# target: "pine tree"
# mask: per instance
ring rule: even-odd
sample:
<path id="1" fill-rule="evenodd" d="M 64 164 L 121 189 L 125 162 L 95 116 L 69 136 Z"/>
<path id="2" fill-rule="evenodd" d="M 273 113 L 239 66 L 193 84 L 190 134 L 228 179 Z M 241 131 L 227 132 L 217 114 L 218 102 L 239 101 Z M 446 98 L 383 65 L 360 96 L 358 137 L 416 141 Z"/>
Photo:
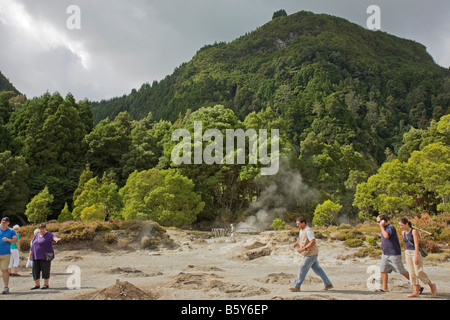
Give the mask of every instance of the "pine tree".
<path id="1" fill-rule="evenodd" d="M 29 190 L 27 185 L 27 181 L 29 176 L 29 168 L 24 158 L 20 156 L 14 157 L 10 151 L 3 152 L 5 153 L 0 153 L 0 211 L 3 215 L 12 216 L 18 216 L 22 215 L 26 207 L 26 205 L 29 199 Z"/>
<path id="2" fill-rule="evenodd" d="M 65 205 L 63 209 L 57 219 L 58 222 L 64 222 L 73 220 L 73 217 L 71 212 L 70 211 L 67 203 L 65 203 Z"/>
<path id="3" fill-rule="evenodd" d="M 27 206 L 25 213 L 27 217 L 29 222 L 34 223 L 41 223 L 46 221 L 48 216 L 51 214 L 50 206 L 55 198 L 49 192 L 48 187 L 45 187 L 41 192 L 34 197 Z"/>

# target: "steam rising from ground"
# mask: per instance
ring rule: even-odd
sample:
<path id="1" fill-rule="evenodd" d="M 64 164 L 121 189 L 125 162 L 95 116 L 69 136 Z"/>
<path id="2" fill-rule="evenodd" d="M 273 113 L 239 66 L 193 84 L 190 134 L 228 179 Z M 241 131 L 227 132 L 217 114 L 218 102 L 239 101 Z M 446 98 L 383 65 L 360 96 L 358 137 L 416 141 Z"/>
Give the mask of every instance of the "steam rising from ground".
<path id="1" fill-rule="evenodd" d="M 281 164 L 279 173 L 276 176 L 267 178 L 273 180 L 264 189 L 256 202 L 252 203 L 249 209 L 256 214 L 249 217 L 243 222 L 239 223 L 236 228 L 237 232 L 244 232 L 248 231 L 255 232 L 260 232 L 269 228 L 275 218 L 279 217 L 285 212 L 296 210 L 299 205 L 313 202 L 318 196 L 318 191 L 309 187 L 308 185 L 304 183 L 301 174 L 297 171 L 288 167 L 284 164 Z"/>

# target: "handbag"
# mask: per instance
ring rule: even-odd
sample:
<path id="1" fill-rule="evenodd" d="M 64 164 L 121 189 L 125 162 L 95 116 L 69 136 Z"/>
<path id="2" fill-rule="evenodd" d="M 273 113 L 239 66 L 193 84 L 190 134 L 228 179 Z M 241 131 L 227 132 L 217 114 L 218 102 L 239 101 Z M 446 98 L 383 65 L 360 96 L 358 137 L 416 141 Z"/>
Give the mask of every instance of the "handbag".
<path id="1" fill-rule="evenodd" d="M 421 253 L 422 257 L 426 257 L 428 256 L 428 252 L 421 246 L 419 244 L 419 252 Z"/>
<path id="2" fill-rule="evenodd" d="M 419 244 L 419 251 L 422 256 L 423 258 L 424 256 L 424 258 L 428 256 L 428 252 Z M 411 242 L 406 235 L 406 233 L 405 231 L 404 237 L 409 243 L 410 244 L 415 247 L 416 246 L 412 243 Z"/>
<path id="3" fill-rule="evenodd" d="M 54 253 L 46 253 L 46 261 L 52 261 L 54 258 Z"/>

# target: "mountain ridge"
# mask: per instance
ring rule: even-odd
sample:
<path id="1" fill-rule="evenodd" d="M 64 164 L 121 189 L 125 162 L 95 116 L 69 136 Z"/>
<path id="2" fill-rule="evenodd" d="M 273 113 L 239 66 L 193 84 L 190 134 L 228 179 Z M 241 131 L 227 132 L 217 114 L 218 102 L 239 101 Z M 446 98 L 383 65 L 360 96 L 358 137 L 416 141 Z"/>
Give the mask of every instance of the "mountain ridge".
<path id="1" fill-rule="evenodd" d="M 9 91 L 14 92 L 14 93 L 19 95 L 21 94 L 14 86 L 4 74 L 0 71 L 0 92 L 5 91 Z"/>
<path id="2" fill-rule="evenodd" d="M 289 49 L 301 47 L 297 54 L 300 62 L 312 62 L 317 59 L 316 55 L 328 50 L 335 52 L 334 56 L 326 57 L 327 61 L 340 65 L 354 72 L 350 75 L 356 78 L 364 78 L 378 71 L 386 61 L 378 61 L 384 57 L 389 57 L 389 68 L 404 67 L 404 62 L 426 64 L 432 69 L 450 72 L 435 63 L 422 44 L 409 40 L 396 37 L 380 31 L 373 32 L 338 17 L 302 11 L 289 16 L 276 18 L 253 31 L 229 43 L 218 43 L 202 47 L 191 60 L 182 64 L 158 84 L 155 80 L 152 85 L 146 83 L 138 90 L 133 90 L 131 94 L 93 103 L 94 119 L 97 122 L 106 117 L 112 118 L 121 111 L 128 111 L 133 118 L 140 119 L 144 117 L 151 111 L 156 119 L 175 120 L 179 112 L 184 112 L 188 109 L 196 110 L 204 104 L 223 103 L 233 97 L 216 98 L 203 96 L 208 95 L 208 82 L 220 80 L 221 73 L 232 73 L 236 71 L 235 64 L 250 56 L 261 55 L 254 64 L 254 57 L 247 63 L 243 61 L 242 72 L 257 73 L 265 63 L 270 63 L 272 59 L 281 57 L 275 53 L 280 50 L 287 51 L 286 56 L 292 56 Z M 194 85 L 200 83 L 206 88 L 187 89 L 199 91 L 204 101 L 197 103 L 191 100 L 191 106 L 180 107 L 176 100 L 180 96 L 186 95 L 183 89 L 189 76 Z M 352 45 L 352 55 L 370 61 L 365 71 L 360 66 L 357 71 L 347 66 L 352 60 L 347 57 L 350 49 L 341 47 L 335 41 L 345 37 L 346 43 Z M 136 92 L 149 91 L 144 94 L 149 100 L 136 99 Z M 200 76 L 210 73 L 211 79 L 199 79 Z M 163 99 L 154 99 L 155 93 L 164 95 Z M 207 70 L 214 66 L 216 73 L 212 73 Z M 236 82 L 245 81 L 245 77 L 239 77 Z M 173 85 L 178 87 L 171 91 L 167 87 Z M 232 90 L 232 96 L 236 88 L 229 87 L 224 90 Z M 298 63 L 294 67 L 301 68 L 302 64 Z M 319 44 L 313 38 L 320 38 Z M 265 106 L 271 105 L 269 100 Z M 119 102 L 123 106 L 116 106 Z M 168 106 L 167 110 L 160 110 Z"/>

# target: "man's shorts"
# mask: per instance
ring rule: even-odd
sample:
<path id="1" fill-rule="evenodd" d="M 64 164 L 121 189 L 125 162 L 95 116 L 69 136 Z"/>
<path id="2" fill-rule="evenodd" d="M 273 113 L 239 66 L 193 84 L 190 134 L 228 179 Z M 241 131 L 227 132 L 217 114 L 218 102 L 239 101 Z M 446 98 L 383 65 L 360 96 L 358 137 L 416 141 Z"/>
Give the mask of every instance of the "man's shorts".
<path id="1" fill-rule="evenodd" d="M 403 264 L 401 255 L 390 256 L 386 255 L 383 254 L 381 258 L 380 271 L 380 272 L 385 273 L 391 273 L 392 271 L 396 272 L 400 274 L 403 274 L 407 272 Z"/>
<path id="2" fill-rule="evenodd" d="M 10 260 L 10 254 L 6 254 L 8 255 L 0 255 L 0 270 L 7 270 L 9 266 Z"/>

